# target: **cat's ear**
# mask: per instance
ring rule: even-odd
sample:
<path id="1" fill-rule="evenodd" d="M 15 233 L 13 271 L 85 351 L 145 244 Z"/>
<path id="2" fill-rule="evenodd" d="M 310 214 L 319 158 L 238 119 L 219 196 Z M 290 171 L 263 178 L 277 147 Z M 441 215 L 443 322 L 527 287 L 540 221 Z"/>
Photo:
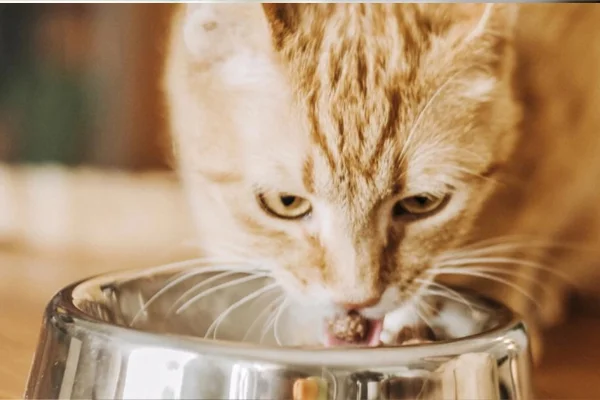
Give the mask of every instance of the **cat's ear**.
<path id="1" fill-rule="evenodd" d="M 269 33 L 265 23 L 263 10 L 257 4 L 247 3 L 239 3 L 235 4 L 214 2 L 215 3 L 196 3 L 186 4 L 182 10 L 181 16 L 183 31 L 183 40 L 189 53 L 196 63 L 210 64 L 216 61 L 221 61 L 227 58 L 248 50 L 255 51 L 263 51 L 270 48 Z"/>
<path id="2" fill-rule="evenodd" d="M 285 38 L 294 33 L 298 24 L 302 5 L 291 3 L 263 3 L 262 8 L 266 19 L 269 26 L 275 48 L 279 49 L 282 45 Z"/>
<path id="3" fill-rule="evenodd" d="M 441 47 L 447 49 L 455 64 L 458 63 L 486 65 L 493 74 L 502 75 L 507 71 L 511 71 L 512 61 L 511 50 L 518 17 L 519 5 L 510 3 L 451 3 L 447 4 L 427 4 L 421 5 L 424 19 L 428 21 L 428 25 L 434 39 L 442 43 Z"/>
<path id="4" fill-rule="evenodd" d="M 481 4 L 457 4 L 458 7 L 470 7 L 472 27 L 464 39 L 467 43 L 472 40 L 483 39 L 487 37 L 495 37 L 505 41 L 513 38 L 518 15 L 519 5 L 510 3 L 485 3 Z M 466 10 L 468 14 L 469 9 Z"/>
<path id="5" fill-rule="evenodd" d="M 519 9 L 519 5 L 511 3 L 485 3 L 483 4 L 471 4 L 482 7 L 472 17 L 471 22 L 465 36 L 462 40 L 462 45 L 470 48 L 473 54 L 479 53 L 482 57 L 481 62 L 486 63 L 497 76 L 501 76 L 512 69 L 514 64 L 512 55 L 512 45 L 515 33 Z"/>
<path id="6" fill-rule="evenodd" d="M 453 35 L 457 34 L 460 42 L 467 43 L 475 40 L 506 39 L 512 38 L 518 15 L 519 5 L 510 3 L 452 3 L 448 4 L 424 4 L 420 5 L 424 14 L 431 23 L 434 32 L 443 36 L 447 34 Z"/>

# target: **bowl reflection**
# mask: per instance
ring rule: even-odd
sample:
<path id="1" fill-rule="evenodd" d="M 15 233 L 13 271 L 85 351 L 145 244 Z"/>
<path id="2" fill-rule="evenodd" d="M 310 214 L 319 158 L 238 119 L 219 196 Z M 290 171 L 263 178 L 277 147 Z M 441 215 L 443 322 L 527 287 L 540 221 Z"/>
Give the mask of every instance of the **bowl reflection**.
<path id="1" fill-rule="evenodd" d="M 318 317 L 289 300 L 267 276 L 219 270 L 209 266 L 201 270 L 173 266 L 92 278 L 66 287 L 51 300 L 45 312 L 41 334 L 25 394 L 25 398 L 184 399 L 437 399 L 531 399 L 529 344 L 525 328 L 518 318 L 500 304 L 461 291 L 460 297 L 449 296 L 437 299 L 441 309 L 437 317 L 428 320 L 441 340 L 433 344 L 385 348 L 343 348 L 327 349 L 317 346 L 320 337 Z"/>

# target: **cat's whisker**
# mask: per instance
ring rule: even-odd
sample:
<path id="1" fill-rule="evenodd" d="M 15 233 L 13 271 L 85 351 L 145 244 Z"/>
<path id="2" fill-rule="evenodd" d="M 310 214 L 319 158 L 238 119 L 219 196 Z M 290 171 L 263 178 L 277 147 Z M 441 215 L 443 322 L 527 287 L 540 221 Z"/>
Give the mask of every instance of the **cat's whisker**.
<path id="1" fill-rule="evenodd" d="M 537 241 L 541 240 L 540 238 L 535 236 L 523 234 L 511 234 L 507 235 L 502 235 L 498 236 L 490 237 L 476 241 L 466 244 L 461 248 L 468 249 L 479 248 L 497 244 L 514 243 L 523 243 L 533 241 Z"/>
<path id="2" fill-rule="evenodd" d="M 491 264 L 510 265 L 538 269 L 549 273 L 561 275 L 561 278 L 568 280 L 568 276 L 541 263 L 534 261 L 525 260 L 513 257 L 497 257 L 494 256 L 490 257 L 482 257 L 460 258 L 442 261 L 436 264 L 443 267 L 448 266 L 457 266 L 477 264 Z"/>
<path id="3" fill-rule="evenodd" d="M 251 267 L 255 267 L 257 265 L 245 259 L 234 257 L 229 258 L 217 257 L 197 257 L 199 258 L 194 258 L 162 265 L 161 265 L 147 269 L 148 273 L 159 273 L 186 268 L 207 268 L 206 271 L 211 272 L 208 268 L 223 268 L 229 265 L 234 266 L 241 266 L 243 265 Z"/>
<path id="4" fill-rule="evenodd" d="M 536 262 L 508 257 L 476 257 L 474 258 L 458 259 L 446 261 L 438 265 L 442 268 L 447 267 L 468 267 L 475 264 L 476 265 L 488 264 L 495 265 L 507 265 L 507 267 L 494 267 L 500 270 L 510 271 L 509 266 L 529 268 L 538 270 L 555 276 L 570 284 L 575 284 L 570 277 L 564 273 L 560 271 L 541 264 Z"/>
<path id="5" fill-rule="evenodd" d="M 479 153 L 475 151 L 463 147 L 458 149 L 454 148 L 453 151 L 456 156 L 458 162 L 459 160 L 470 157 L 479 163 L 484 163 L 486 162 L 486 158 Z"/>
<path id="6" fill-rule="evenodd" d="M 256 299 L 274 289 L 278 288 L 278 283 L 272 283 L 248 295 L 243 297 L 239 300 L 235 302 L 231 305 L 216 318 L 206 331 L 205 335 L 205 339 L 212 332 L 213 339 L 216 339 L 218 333 L 218 329 L 220 325 L 227 316 L 236 309 L 254 299 Z"/>
<path id="7" fill-rule="evenodd" d="M 527 291 L 515 283 L 505 279 L 485 273 L 481 272 L 471 271 L 465 269 L 459 268 L 445 268 L 441 269 L 436 269 L 429 272 L 438 275 L 450 275 L 478 277 L 483 279 L 487 279 L 494 282 L 501 283 L 515 290 L 524 296 L 529 300 L 537 307 L 539 307 L 539 305 L 536 301 L 531 294 L 527 293 Z"/>
<path id="8" fill-rule="evenodd" d="M 418 299 L 422 298 L 424 294 L 427 290 L 430 283 L 433 282 L 434 276 L 429 274 L 430 275 L 425 275 L 425 279 L 421 278 L 415 278 L 414 281 L 419 284 L 419 286 L 415 292 L 414 292 L 412 297 L 416 299 Z"/>
<path id="9" fill-rule="evenodd" d="M 195 276 L 208 273 L 227 271 L 232 271 L 245 272 L 251 270 L 252 265 L 247 263 L 245 264 L 240 263 L 236 265 L 235 263 L 225 264 L 216 264 L 218 259 L 193 259 L 157 267 L 152 270 L 154 273 L 174 269 L 193 267 L 191 270 L 185 271 L 178 274 L 174 277 L 169 279 L 166 284 L 148 299 L 134 316 L 129 325 L 133 326 L 138 320 L 148 309 L 153 303 L 175 286 Z"/>
<path id="10" fill-rule="evenodd" d="M 270 328 L 274 322 L 279 306 L 276 310 L 271 312 L 264 325 L 260 335 L 259 344 L 262 344 Z"/>
<path id="11" fill-rule="evenodd" d="M 494 255 L 505 255 L 506 253 L 517 252 L 527 250 L 547 250 L 555 248 L 557 247 L 553 244 L 548 242 L 537 241 L 539 242 L 530 241 L 528 242 L 508 242 L 485 245 L 466 247 L 447 251 L 438 258 L 445 259 L 457 258 L 463 256 L 471 256 L 491 254 Z"/>
<path id="12" fill-rule="evenodd" d="M 480 173 L 458 165 L 448 165 L 447 168 L 451 170 L 454 170 L 462 174 L 479 179 L 487 181 L 491 183 L 498 184 L 502 183 L 497 179 L 493 177 L 483 175 Z"/>
<path id="13" fill-rule="evenodd" d="M 502 268 L 481 266 L 475 267 L 461 267 L 460 270 L 464 270 L 473 272 L 478 273 L 485 273 L 503 275 L 509 277 L 526 280 L 532 284 L 537 287 L 542 291 L 547 291 L 546 287 L 535 277 L 523 272 L 515 271 L 510 271 Z"/>
<path id="14" fill-rule="evenodd" d="M 431 289 L 426 292 L 426 296 L 433 297 L 440 297 L 459 302 L 459 303 L 463 304 L 468 307 L 471 312 L 475 311 L 471 303 L 470 302 L 461 300 L 454 296 L 446 292 L 440 290 L 432 289 Z"/>
<path id="15" fill-rule="evenodd" d="M 421 308 L 423 306 L 424 306 L 430 311 L 427 311 L 422 309 L 425 313 L 429 312 L 429 315 L 434 315 L 435 313 L 435 308 L 430 304 L 423 298 L 420 303 Z"/>
<path id="16" fill-rule="evenodd" d="M 273 311 L 273 307 L 276 303 L 280 302 L 285 296 L 285 294 L 281 294 L 275 298 L 270 301 L 265 307 L 256 317 L 253 323 L 250 325 L 241 341 L 246 341 L 252 332 L 255 327 L 259 324 L 262 319 L 267 318 L 268 321 L 268 315 Z"/>
<path id="17" fill-rule="evenodd" d="M 184 311 L 197 301 L 217 291 L 242 284 L 248 282 L 262 278 L 265 278 L 271 276 L 267 273 L 262 273 L 258 274 L 254 274 L 240 278 L 232 280 L 227 282 L 210 288 L 194 296 L 178 308 L 174 313 L 179 314 Z"/>
<path id="18" fill-rule="evenodd" d="M 179 307 L 180 304 L 189 296 L 193 293 L 198 292 L 200 288 L 204 287 L 212 283 L 228 276 L 234 275 L 240 273 L 239 271 L 226 271 L 215 275 L 200 282 L 189 289 L 179 296 L 171 306 L 166 315 L 170 315 L 173 310 Z"/>
<path id="19" fill-rule="evenodd" d="M 429 328 L 433 330 L 433 325 L 429 318 L 425 316 L 426 312 L 427 311 L 419 307 L 421 307 L 424 303 L 424 299 L 421 299 L 415 308 L 415 311 L 417 315 Z M 427 306 L 431 307 L 428 303 Z"/>
<path id="20" fill-rule="evenodd" d="M 472 257 L 487 256 L 496 256 L 500 257 L 505 256 L 510 256 L 513 254 L 520 254 L 524 253 L 529 257 L 533 258 L 541 256 L 541 252 L 545 252 L 552 249 L 552 246 L 547 246 L 528 244 L 523 243 L 521 244 L 507 244 L 491 246 L 487 248 L 458 251 L 448 251 L 438 257 L 437 260 L 442 261 Z"/>
<path id="21" fill-rule="evenodd" d="M 418 283 L 422 283 L 426 288 L 426 294 L 432 294 L 440 297 L 444 297 L 458 302 L 466 305 L 470 309 L 473 313 L 474 311 L 472 304 L 462 295 L 458 292 L 440 283 L 431 281 L 427 281 L 422 279 L 415 279 Z M 432 287 L 438 288 L 444 292 L 437 291 L 430 288 Z"/>
<path id="22" fill-rule="evenodd" d="M 270 312 L 266 322 L 261 331 L 261 335 L 260 337 L 259 344 L 263 342 L 272 325 L 273 325 L 278 314 L 285 301 L 280 304 L 280 305 Z"/>
<path id="23" fill-rule="evenodd" d="M 479 163 L 485 162 L 485 160 L 478 154 L 472 151 L 468 151 L 464 149 L 457 149 L 456 147 L 447 145 L 444 138 L 440 138 L 439 140 L 430 142 L 420 148 L 424 151 L 415 156 L 418 162 L 419 157 L 433 158 L 440 158 L 454 163 L 449 167 L 453 168 L 455 164 L 459 164 L 467 160 Z M 475 172 L 465 167 L 461 167 L 473 172 Z"/>
<path id="24" fill-rule="evenodd" d="M 501 274 L 517 278 L 521 278 L 535 282 L 537 280 L 533 276 L 525 271 L 519 270 L 510 270 L 506 268 L 500 267 L 488 266 L 479 264 L 475 264 L 470 266 L 466 265 L 462 265 L 457 268 L 464 270 L 471 271 L 488 272 Z M 450 268 L 455 268 L 453 267 L 447 267 Z"/>
<path id="25" fill-rule="evenodd" d="M 517 252 L 527 250 L 537 250 L 541 251 L 554 250 L 559 250 L 588 251 L 597 252 L 598 250 L 589 246 L 585 246 L 578 243 L 570 243 L 563 241 L 559 242 L 554 240 L 537 238 L 532 236 L 520 235 L 507 235 L 483 240 L 471 243 L 462 247 L 447 251 L 439 257 L 442 259 L 447 258 L 456 258 L 462 255 L 473 256 L 481 254 Z"/>
<path id="26" fill-rule="evenodd" d="M 425 104 L 421 109 L 418 114 L 414 122 L 410 128 L 410 130 L 404 141 L 404 144 L 400 153 L 399 159 L 400 163 L 403 163 L 408 149 L 412 146 L 412 141 L 415 134 L 420 123 L 426 114 L 426 113 L 435 102 L 440 94 L 458 77 L 468 69 L 464 68 L 459 70 L 453 74 L 445 81 L 437 87 L 436 91 L 431 95 Z"/>
<path id="27" fill-rule="evenodd" d="M 273 333 L 276 341 L 279 346 L 282 346 L 282 342 L 279 333 L 280 325 L 281 327 L 280 320 L 281 316 L 286 308 L 287 308 L 289 301 L 287 298 L 282 304 L 274 320 L 273 327 Z"/>

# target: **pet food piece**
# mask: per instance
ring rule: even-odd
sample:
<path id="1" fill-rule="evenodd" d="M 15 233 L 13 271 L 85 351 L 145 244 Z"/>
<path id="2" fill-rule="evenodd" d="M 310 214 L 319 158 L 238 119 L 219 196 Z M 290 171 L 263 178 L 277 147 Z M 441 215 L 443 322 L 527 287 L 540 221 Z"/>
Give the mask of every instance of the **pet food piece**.
<path id="1" fill-rule="evenodd" d="M 310 378 L 296 380 L 293 386 L 293 400 L 327 400 L 327 386 L 326 382 L 322 379 L 318 377 L 308 377 Z"/>
<path id="2" fill-rule="evenodd" d="M 403 327 L 398 334 L 396 339 L 396 343 L 403 345 L 419 344 L 430 343 L 435 341 L 435 334 L 432 329 L 428 326 L 423 324 L 408 326 Z"/>
<path id="3" fill-rule="evenodd" d="M 333 319 L 330 323 L 329 328 L 332 334 L 337 338 L 346 342 L 352 343 L 359 342 L 365 339 L 368 332 L 368 320 L 355 312 L 350 312 Z"/>

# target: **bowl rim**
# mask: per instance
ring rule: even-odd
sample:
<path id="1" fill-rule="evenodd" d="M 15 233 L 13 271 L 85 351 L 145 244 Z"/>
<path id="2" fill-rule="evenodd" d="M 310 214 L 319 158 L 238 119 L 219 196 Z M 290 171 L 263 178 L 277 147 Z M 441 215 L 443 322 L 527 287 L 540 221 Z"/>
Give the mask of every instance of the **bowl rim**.
<path id="1" fill-rule="evenodd" d="M 93 317 L 75 305 L 75 292 L 89 293 L 89 289 L 98 289 L 108 282 L 128 281 L 150 276 L 154 270 L 158 274 L 174 264 L 170 264 L 162 267 L 128 269 L 94 275 L 74 282 L 64 287 L 53 296 L 45 309 L 45 318 L 72 336 L 86 335 L 101 336 L 111 336 L 134 347 L 158 347 L 218 357 L 230 357 L 239 360 L 280 364 L 313 365 L 325 365 L 329 367 L 368 366 L 384 367 L 405 364 L 430 358 L 445 357 L 474 352 L 492 352 L 498 344 L 502 344 L 504 348 L 516 345 L 523 347 L 529 347 L 526 324 L 516 313 L 505 305 L 484 296 L 479 297 L 499 307 L 504 315 L 502 321 L 494 328 L 469 336 L 426 344 L 391 347 L 361 348 L 362 347 L 332 348 L 281 347 L 270 345 L 210 339 L 181 334 L 160 333 L 142 330 L 133 327 L 108 323 Z"/>

